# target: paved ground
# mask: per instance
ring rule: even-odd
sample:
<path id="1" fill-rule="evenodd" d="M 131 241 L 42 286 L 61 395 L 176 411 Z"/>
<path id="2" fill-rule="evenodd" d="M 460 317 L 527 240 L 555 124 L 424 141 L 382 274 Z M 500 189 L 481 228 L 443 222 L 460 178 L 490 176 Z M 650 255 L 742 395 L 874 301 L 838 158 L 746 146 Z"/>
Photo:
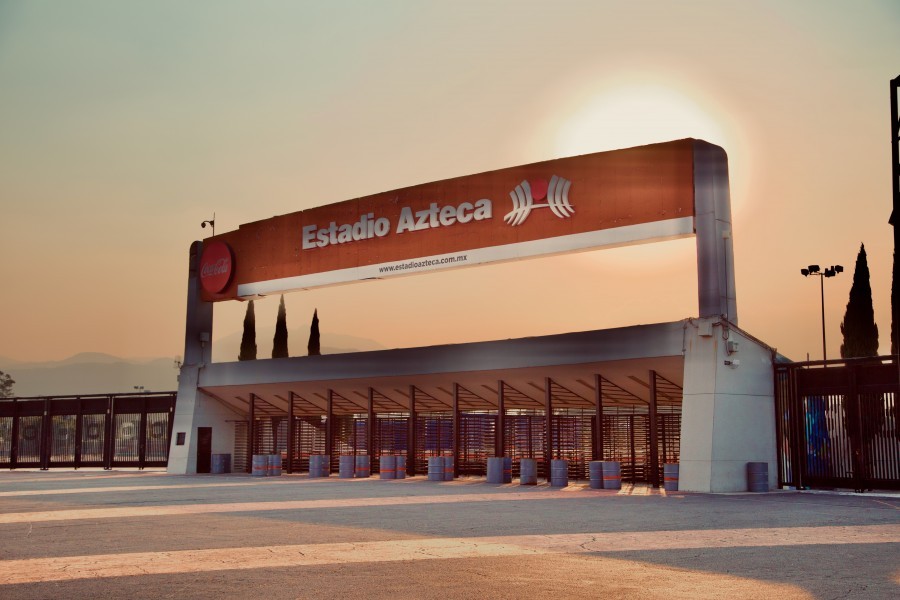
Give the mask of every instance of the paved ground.
<path id="1" fill-rule="evenodd" d="M 561 598 L 900 598 L 900 496 L 788 493 L 725 495 L 671 494 L 640 488 L 616 492 L 591 490 L 579 485 L 563 489 L 489 485 L 477 479 L 435 484 L 416 478 L 399 481 L 311 479 L 298 475 L 255 480 L 243 475 L 183 477 L 151 472 L 0 471 L 0 598 L 336 598 L 518 598 L 552 595 Z"/>

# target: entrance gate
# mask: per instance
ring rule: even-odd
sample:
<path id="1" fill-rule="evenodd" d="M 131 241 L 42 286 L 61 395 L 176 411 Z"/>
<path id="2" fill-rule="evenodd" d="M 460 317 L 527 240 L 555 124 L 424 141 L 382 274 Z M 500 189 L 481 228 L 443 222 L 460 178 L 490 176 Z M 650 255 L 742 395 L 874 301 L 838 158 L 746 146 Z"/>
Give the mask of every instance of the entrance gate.
<path id="1" fill-rule="evenodd" d="M 97 467 L 108 469 L 116 467 L 167 467 L 175 397 L 175 392 L 130 394 L 90 395 L 66 397 L 16 398 L 0 401 L 0 468 L 14 468 Z"/>
<path id="2" fill-rule="evenodd" d="M 776 419 L 778 442 L 778 485 L 806 488 L 900 489 L 900 370 L 896 356 L 875 358 L 806 362 L 778 366 L 776 370 Z"/>
<path id="3" fill-rule="evenodd" d="M 373 474 L 378 472 L 381 455 L 405 455 L 409 474 L 425 474 L 429 456 L 454 456 L 457 475 L 485 476 L 488 457 L 503 456 L 512 458 L 512 477 L 518 477 L 522 458 L 536 459 L 538 477 L 548 477 L 548 459 L 568 459 L 570 479 L 588 479 L 590 460 L 619 460 L 624 482 L 660 484 L 664 464 L 679 461 L 682 389 L 652 370 L 646 386 L 651 390 L 647 401 L 600 376 L 595 377 L 594 396 L 592 400 L 548 378 L 540 400 L 502 381 L 494 391 L 498 400 L 472 392 L 456 384 L 455 401 L 448 403 L 412 386 L 410 395 L 416 408 L 413 421 L 407 407 L 370 388 L 370 411 L 360 412 L 363 406 L 332 391 L 330 395 L 331 412 L 293 392 L 287 411 L 251 393 L 252 435 L 249 421 L 235 422 L 235 471 L 249 471 L 249 455 L 280 453 L 288 473 L 308 471 L 310 454 L 330 454 L 332 473 L 338 470 L 340 455 L 368 455 Z M 603 426 L 598 430 L 598 406 Z M 655 479 L 652 464 L 658 467 Z"/>

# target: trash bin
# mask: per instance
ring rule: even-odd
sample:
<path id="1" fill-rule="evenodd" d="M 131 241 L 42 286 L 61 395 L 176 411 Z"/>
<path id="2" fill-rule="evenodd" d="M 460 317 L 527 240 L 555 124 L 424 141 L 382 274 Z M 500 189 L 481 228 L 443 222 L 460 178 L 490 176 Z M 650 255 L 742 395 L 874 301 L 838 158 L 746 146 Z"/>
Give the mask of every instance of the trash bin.
<path id="1" fill-rule="evenodd" d="M 591 461 L 589 464 L 589 473 L 590 489 L 603 489 L 603 461 Z"/>
<path id="2" fill-rule="evenodd" d="M 568 461 L 563 459 L 551 459 L 550 485 L 553 487 L 564 487 L 568 486 Z"/>
<path id="3" fill-rule="evenodd" d="M 268 455 L 252 455 L 252 461 L 251 476 L 256 477 L 265 477 L 268 473 Z"/>
<path id="4" fill-rule="evenodd" d="M 216 474 L 220 474 L 231 473 L 231 454 L 213 454 L 211 464 L 211 473 Z"/>
<path id="5" fill-rule="evenodd" d="M 520 460 L 520 485 L 537 485 L 537 463 L 536 459 L 524 458 Z"/>
<path id="6" fill-rule="evenodd" d="M 670 463 L 668 464 L 664 464 L 664 491 L 678 491 L 679 483 L 679 463 Z"/>
<path id="7" fill-rule="evenodd" d="M 355 457 L 355 478 L 369 478 L 371 474 L 371 468 L 370 457 L 367 455 L 359 455 Z"/>
<path id="8" fill-rule="evenodd" d="M 454 470 L 454 456 L 444 456 L 444 481 L 450 481 L 454 480 L 455 475 Z"/>
<path id="9" fill-rule="evenodd" d="M 621 490 L 621 465 L 619 461 L 602 461 L 603 483 L 603 489 Z"/>
<path id="10" fill-rule="evenodd" d="M 503 484 L 503 479 L 504 461 L 503 457 L 487 457 L 487 483 L 496 484 Z"/>
<path id="11" fill-rule="evenodd" d="M 352 478 L 355 476 L 356 466 L 356 456 L 352 455 L 341 455 L 339 458 L 339 478 Z"/>
<path id="12" fill-rule="evenodd" d="M 444 459 L 440 456 L 433 456 L 428 458 L 428 481 L 444 481 Z"/>
<path id="13" fill-rule="evenodd" d="M 769 492 L 768 471 L 768 462 L 747 462 L 747 473 L 748 491 L 753 492 Z"/>
<path id="14" fill-rule="evenodd" d="M 268 457 L 268 463 L 267 476 L 282 476 L 282 458 L 280 454 L 269 454 Z"/>
<path id="15" fill-rule="evenodd" d="M 396 478 L 396 457 L 392 455 L 385 455 L 380 457 L 379 466 L 379 478 L 383 480 L 390 480 Z"/>

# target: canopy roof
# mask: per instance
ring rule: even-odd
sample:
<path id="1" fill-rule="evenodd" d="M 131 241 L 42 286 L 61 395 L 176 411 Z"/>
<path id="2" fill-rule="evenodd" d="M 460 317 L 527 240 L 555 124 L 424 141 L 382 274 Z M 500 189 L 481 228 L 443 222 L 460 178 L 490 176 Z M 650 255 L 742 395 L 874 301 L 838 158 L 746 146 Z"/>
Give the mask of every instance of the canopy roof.
<path id="1" fill-rule="evenodd" d="M 408 412 L 413 397 L 417 412 L 451 411 L 455 392 L 461 410 L 497 410 L 501 389 L 506 410 L 545 408 L 548 390 L 553 408 L 592 409 L 596 402 L 596 388 L 599 380 L 604 408 L 620 406 L 646 406 L 650 396 L 651 372 L 655 372 L 658 404 L 680 404 L 684 362 L 683 352 L 685 321 L 496 341 L 332 355 L 210 364 L 201 370 L 199 388 L 242 414 L 247 412 L 253 395 L 256 415 L 288 415 L 291 400 L 295 415 L 324 415 L 330 396 L 335 414 L 367 413 L 370 394 L 375 413 Z"/>

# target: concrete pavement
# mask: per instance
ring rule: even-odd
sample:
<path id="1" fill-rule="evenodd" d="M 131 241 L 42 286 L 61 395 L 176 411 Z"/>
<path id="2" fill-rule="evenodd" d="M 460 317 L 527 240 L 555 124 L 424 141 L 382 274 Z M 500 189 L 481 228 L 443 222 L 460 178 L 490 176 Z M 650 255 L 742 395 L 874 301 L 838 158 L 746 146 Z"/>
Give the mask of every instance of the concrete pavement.
<path id="1" fill-rule="evenodd" d="M 582 484 L 561 489 L 487 484 L 480 478 L 433 484 L 418 477 L 399 481 L 312 479 L 299 475 L 257 479 L 242 475 L 174 476 L 152 471 L 9 471 L 0 473 L 0 598 L 90 598 L 101 597 L 182 598 L 521 598 L 545 593 L 567 598 L 625 597 L 708 598 L 887 598 L 900 596 L 900 496 L 844 495 L 789 492 L 723 495 L 686 494 L 628 487 L 620 492 L 590 490 Z"/>

